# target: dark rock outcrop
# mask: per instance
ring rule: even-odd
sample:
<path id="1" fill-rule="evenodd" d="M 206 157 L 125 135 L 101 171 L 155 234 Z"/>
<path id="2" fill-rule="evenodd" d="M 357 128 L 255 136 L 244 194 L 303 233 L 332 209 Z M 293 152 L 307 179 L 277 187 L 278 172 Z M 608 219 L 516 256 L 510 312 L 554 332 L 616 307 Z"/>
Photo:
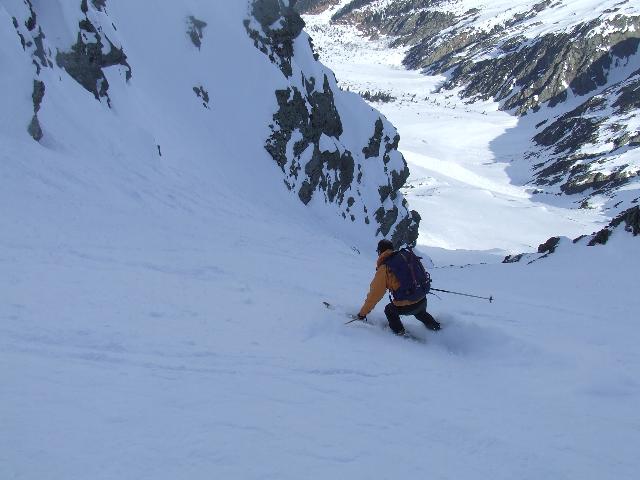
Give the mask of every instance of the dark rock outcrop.
<path id="1" fill-rule="evenodd" d="M 40 141 L 44 135 L 37 115 L 40 109 L 41 104 L 45 94 L 45 84 L 39 80 L 34 80 L 32 97 L 33 103 L 34 114 L 28 128 L 28 132 L 36 141 Z"/>
<path id="2" fill-rule="evenodd" d="M 193 87 L 193 90 L 197 97 L 201 99 L 204 107 L 208 109 L 210 109 L 209 103 L 210 99 L 208 91 L 201 85 Z"/>
<path id="3" fill-rule="evenodd" d="M 367 9 L 368 5 L 375 3 L 371 0 L 357 0 L 351 2 L 336 12 L 332 18 L 334 22 L 341 23 L 356 24 L 361 31 L 369 36 L 376 37 L 382 34 L 397 37 L 391 45 L 415 45 L 435 37 L 442 31 L 452 26 L 460 20 L 454 14 L 437 10 L 429 10 L 429 8 L 442 4 L 443 0 L 403 0 L 394 2 L 379 9 Z"/>
<path id="4" fill-rule="evenodd" d="M 608 226 L 592 235 L 588 242 L 588 246 L 602 245 L 606 244 L 614 230 L 620 228 L 624 222 L 624 227 L 622 227 L 625 231 L 630 233 L 635 237 L 640 235 L 640 207 L 636 206 L 622 212 L 611 221 Z M 582 239 L 576 239 L 575 242 L 576 242 Z"/>
<path id="5" fill-rule="evenodd" d="M 96 10 L 101 11 L 105 11 L 106 7 L 106 1 L 108 0 L 91 0 L 93 5 Z"/>
<path id="6" fill-rule="evenodd" d="M 37 20 L 37 15 L 30 0 L 25 0 L 24 4 L 26 8 L 26 18 L 22 23 L 15 17 L 12 18 L 12 22 L 20 41 L 22 48 L 29 53 L 36 71 L 32 91 L 33 115 L 27 127 L 27 131 L 34 140 L 39 142 L 42 139 L 44 134 L 38 116 L 45 93 L 46 88 L 44 82 L 39 78 L 44 68 L 52 68 L 51 53 L 50 49 L 45 46 L 45 41 L 46 37 Z"/>
<path id="7" fill-rule="evenodd" d="M 91 0 L 91 3 L 96 10 L 104 12 L 106 8 L 106 1 L 108 0 Z M 88 11 L 88 1 L 86 0 L 81 0 L 81 11 L 86 14 Z"/>
<path id="8" fill-rule="evenodd" d="M 370 138 L 369 143 L 362 151 L 365 157 L 366 158 L 375 157 L 379 156 L 383 132 L 383 124 L 381 119 L 378 119 L 375 124 L 375 130 L 372 137 Z"/>
<path id="9" fill-rule="evenodd" d="M 295 5 L 295 10 L 301 14 L 316 14 L 321 13 L 327 9 L 340 3 L 340 0 L 298 0 Z"/>
<path id="10" fill-rule="evenodd" d="M 560 241 L 560 237 L 551 237 L 544 243 L 538 246 L 538 253 L 553 253 L 556 249 Z"/>
<path id="11" fill-rule="evenodd" d="M 508 255 L 503 259 L 502 263 L 517 263 L 521 261 L 525 254 L 516 254 L 514 255 Z"/>
<path id="12" fill-rule="evenodd" d="M 252 3 L 252 19 L 258 22 L 260 29 L 251 26 L 251 20 L 245 20 L 245 26 L 256 47 L 266 55 L 273 63 L 277 64 L 283 73 L 289 78 L 292 74 L 291 60 L 293 55 L 293 41 L 301 33 L 305 23 L 293 7 L 294 1 L 286 5 L 280 0 L 259 0 Z"/>
<path id="13" fill-rule="evenodd" d="M 189 16 L 187 19 L 187 33 L 193 44 L 199 49 L 201 48 L 203 36 L 204 36 L 204 28 L 208 26 L 207 22 L 198 19 L 193 16 Z"/>
<path id="14" fill-rule="evenodd" d="M 363 92 L 359 92 L 359 95 L 364 99 L 369 102 L 376 103 L 389 103 L 394 102 L 397 98 L 388 93 L 389 92 L 377 91 L 372 92 L 368 90 Z"/>
<path id="15" fill-rule="evenodd" d="M 285 183 L 289 189 L 293 189 L 300 179 L 303 167 L 302 155 L 311 153 L 310 158 L 304 167 L 304 178 L 298 193 L 300 198 L 305 204 L 309 203 L 314 192 L 319 187 L 326 193 L 328 201 L 342 204 L 345 192 L 349 189 L 354 178 L 354 161 L 351 153 L 347 150 L 342 152 L 322 150 L 320 145 L 321 137 L 339 137 L 344 130 L 333 99 L 333 93 L 329 86 L 328 78 L 325 74 L 322 92 L 313 90 L 303 93 L 293 86 L 286 90 L 276 91 L 279 109 L 273 118 L 275 122 L 273 132 L 266 144 L 266 149 L 286 174 Z M 292 152 L 293 158 L 286 172 L 285 167 L 290 161 L 288 146 L 296 132 L 299 138 L 295 139 Z M 327 172 L 333 172 L 333 177 Z"/>
<path id="16" fill-rule="evenodd" d="M 119 65 L 125 68 L 127 82 L 131 78 L 132 72 L 126 56 L 122 48 L 117 48 L 106 35 L 100 33 L 96 27 L 92 24 L 87 15 L 89 7 L 86 0 L 82 3 L 81 8 L 86 17 L 79 22 L 79 29 L 76 42 L 69 52 L 59 52 L 56 56 L 56 63 L 89 92 L 93 93 L 94 97 L 98 100 L 106 98 L 108 106 L 112 106 L 108 94 L 109 84 L 102 69 L 113 66 Z M 108 52 L 104 53 L 106 47 L 108 47 Z"/>

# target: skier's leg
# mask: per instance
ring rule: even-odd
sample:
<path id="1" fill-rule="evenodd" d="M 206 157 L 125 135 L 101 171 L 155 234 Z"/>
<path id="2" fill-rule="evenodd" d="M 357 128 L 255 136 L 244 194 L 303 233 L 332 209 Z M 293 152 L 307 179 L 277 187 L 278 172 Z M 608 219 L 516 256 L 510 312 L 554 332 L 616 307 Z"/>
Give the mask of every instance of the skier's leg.
<path id="1" fill-rule="evenodd" d="M 393 332 L 397 334 L 400 334 L 404 332 L 404 327 L 400 319 L 397 307 L 393 303 L 389 303 L 384 310 L 390 327 Z"/>
<path id="2" fill-rule="evenodd" d="M 415 314 L 415 318 L 419 319 L 429 330 L 437 331 L 441 329 L 440 323 L 435 320 L 425 309 Z"/>

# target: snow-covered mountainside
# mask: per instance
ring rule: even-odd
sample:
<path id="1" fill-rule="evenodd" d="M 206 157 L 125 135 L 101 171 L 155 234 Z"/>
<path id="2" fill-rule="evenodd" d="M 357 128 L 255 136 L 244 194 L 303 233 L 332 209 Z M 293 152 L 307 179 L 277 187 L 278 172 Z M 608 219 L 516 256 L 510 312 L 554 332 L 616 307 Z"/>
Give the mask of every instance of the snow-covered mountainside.
<path id="1" fill-rule="evenodd" d="M 260 0 L 227 7 L 223 16 L 233 25 L 221 27 L 216 19 L 219 9 L 196 2 L 168 8 L 160 24 L 154 26 L 139 2 L 73 0 L 45 2 L 26 0 L 3 0 L 0 5 L 4 55 L 13 67 L 4 70 L 0 80 L 6 101 L 0 131 L 14 145 L 36 141 L 27 147 L 49 157 L 71 148 L 78 159 L 119 158 L 134 165 L 143 161 L 151 163 L 181 162 L 186 152 L 196 152 L 216 170 L 231 172 L 232 182 L 255 189 L 254 183 L 275 182 L 272 176 L 246 181 L 255 171 L 252 165 L 272 156 L 271 168 L 280 168 L 286 187 L 312 208 L 310 215 L 328 216 L 337 214 L 351 224 L 352 238 L 362 238 L 360 232 L 368 230 L 370 238 L 386 236 L 401 244 L 416 241 L 419 216 L 409 208 L 399 191 L 409 174 L 406 162 L 397 150 L 399 137 L 391 124 L 356 95 L 339 91 L 332 72 L 317 62 L 299 16 L 282 1 Z M 224 142 L 232 153 L 222 152 L 218 143 Z M 235 16 L 241 15 L 239 33 Z"/>
<path id="2" fill-rule="evenodd" d="M 374 38 L 387 36 L 391 45 L 406 46 L 404 65 L 431 74 L 445 74 L 441 88 L 454 90 L 468 101 L 492 99 L 500 103 L 500 108 L 524 117 L 519 127 L 518 141 L 525 130 L 529 142 L 522 142 L 514 164 L 525 164 L 531 171 L 528 181 L 539 188 L 541 194 L 567 194 L 576 205 L 604 207 L 612 216 L 638 202 L 639 140 L 640 56 L 639 52 L 640 8 L 636 2 L 613 0 L 546 1 L 418 0 L 362 0 L 331 2 L 311 0 L 298 5 L 305 12 L 317 12 L 333 7 L 332 18 L 333 23 L 354 25 L 364 34 Z M 505 135 L 504 143 L 513 143 L 509 135 Z"/>
<path id="3" fill-rule="evenodd" d="M 591 209 L 572 210 L 535 201 L 529 188 L 509 184 L 502 149 L 492 150 L 491 140 L 516 126 L 517 120 L 488 101 L 469 105 L 432 90 L 443 80 L 400 68 L 398 52 L 363 41 L 358 50 L 331 50 L 321 37 L 323 60 L 359 68 L 352 86 L 371 86 L 372 98 L 398 97 L 379 106 L 399 120 L 411 178 L 401 191 L 422 216 L 417 252 L 433 254 L 429 267 L 435 288 L 495 298 L 492 303 L 465 296 L 429 296 L 428 309 L 444 326 L 437 334 L 407 317 L 404 325 L 419 341 L 395 337 L 383 329 L 385 300 L 368 316 L 371 324 L 343 322 L 361 307 L 376 265 L 375 233 L 391 225 L 388 237 L 412 238 L 415 218 L 403 208 L 397 177 L 407 175 L 392 125 L 353 94 L 336 89 L 334 76 L 314 59 L 308 37 L 287 1 L 0 0 L 0 479 L 30 480 L 321 479 L 435 478 L 456 480 L 633 479 L 640 469 L 636 446 L 640 443 L 640 351 L 637 237 L 637 211 L 611 224 L 606 247 L 561 248 L 541 261 L 500 264 L 506 253 L 521 252 L 556 233 L 572 238 L 609 222 Z"/>

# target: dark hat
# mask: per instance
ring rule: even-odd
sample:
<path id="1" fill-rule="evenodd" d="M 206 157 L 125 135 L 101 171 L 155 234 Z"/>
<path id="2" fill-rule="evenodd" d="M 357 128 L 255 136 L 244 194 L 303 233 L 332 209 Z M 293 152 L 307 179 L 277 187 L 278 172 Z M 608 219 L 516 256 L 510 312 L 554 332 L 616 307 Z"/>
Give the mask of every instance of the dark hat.
<path id="1" fill-rule="evenodd" d="M 394 246 L 392 242 L 386 239 L 385 239 L 378 241 L 377 251 L 378 255 L 387 250 L 394 250 Z"/>

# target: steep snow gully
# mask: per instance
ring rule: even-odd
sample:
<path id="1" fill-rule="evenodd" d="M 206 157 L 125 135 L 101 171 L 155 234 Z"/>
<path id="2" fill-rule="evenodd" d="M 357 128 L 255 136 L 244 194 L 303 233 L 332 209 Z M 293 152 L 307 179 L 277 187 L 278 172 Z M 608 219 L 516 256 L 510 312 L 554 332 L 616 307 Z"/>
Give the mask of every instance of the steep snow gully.
<path id="1" fill-rule="evenodd" d="M 535 241 L 540 232 L 509 236 L 509 231 L 526 229 L 457 188 L 420 205 L 426 220 L 457 199 L 494 228 L 482 235 L 510 239 L 503 244 L 489 242 L 476 250 L 498 247 L 498 252 L 454 251 L 453 239 L 473 235 L 478 223 L 454 227 L 444 243 L 422 242 L 418 250 L 432 254 L 435 287 L 494 295 L 494 304 L 456 297 L 429 298 L 429 309 L 445 326 L 441 333 L 428 332 L 410 318 L 405 325 L 426 343 L 410 342 L 358 324 L 344 326 L 344 315 L 324 309 L 323 299 L 350 313 L 360 307 L 374 269 L 375 255 L 371 231 L 344 221 L 321 204 L 305 205 L 282 184 L 282 172 L 263 148 L 276 102 L 271 86 L 283 84 L 283 76 L 246 36 L 246 2 L 179 1 L 150 11 L 145 2 L 81 2 L 97 16 L 109 15 L 133 73 L 129 84 L 122 64 L 104 68 L 111 108 L 56 65 L 43 74 L 48 85 L 40 110 L 33 112 L 33 60 L 26 55 L 12 22 L 13 11 L 32 3 L 50 42 L 76 43 L 77 2 L 0 1 L 0 65 L 0 78 L 0 479 L 108 479 L 313 478 L 570 479 L 635 478 L 639 469 L 640 333 L 637 324 L 637 238 L 617 229 L 604 247 L 576 245 L 531 263 L 501 264 L 495 260 L 505 252 Z M 456 184 L 481 179 L 482 168 L 441 169 Z M 199 50 L 188 33 L 190 18 L 208 20 Z M 38 143 L 26 129 L 35 115 L 44 135 Z M 490 174 L 492 189 L 507 196 L 513 190 Z M 383 322 L 382 303 L 371 316 Z M 210 92 L 209 108 L 203 105 L 202 90 Z"/>

